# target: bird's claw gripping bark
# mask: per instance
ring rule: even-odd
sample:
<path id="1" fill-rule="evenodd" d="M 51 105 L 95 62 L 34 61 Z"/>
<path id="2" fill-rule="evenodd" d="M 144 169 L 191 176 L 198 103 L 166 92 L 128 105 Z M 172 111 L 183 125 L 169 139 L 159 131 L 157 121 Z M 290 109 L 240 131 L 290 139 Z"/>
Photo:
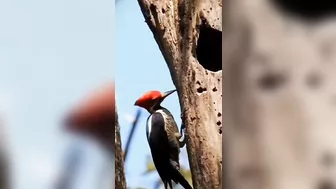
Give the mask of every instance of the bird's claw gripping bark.
<path id="1" fill-rule="evenodd" d="M 181 125 L 181 130 L 184 130 L 185 128 L 185 126 L 183 122 Z"/>
<path id="2" fill-rule="evenodd" d="M 184 147 L 184 146 L 186 143 L 186 138 L 184 132 L 185 127 L 183 123 L 182 124 L 180 130 L 179 136 L 178 141 L 179 139 L 179 144 L 180 148 Z M 183 139 L 181 142 L 180 140 L 182 137 L 183 135 Z"/>
<path id="3" fill-rule="evenodd" d="M 175 137 L 179 140 L 181 137 L 182 139 L 182 135 L 179 133 L 175 133 Z"/>
<path id="4" fill-rule="evenodd" d="M 180 166 L 179 165 L 176 161 L 170 160 L 170 163 L 174 169 L 179 170 L 180 170 Z"/>
<path id="5" fill-rule="evenodd" d="M 182 124 L 181 122 L 180 132 L 178 136 L 179 144 L 180 148 L 184 147 L 184 146 L 186 142 L 185 132 L 184 117 L 186 110 L 187 109 L 183 109 L 180 116 L 181 116 L 181 120 Z M 181 142 L 180 140 L 182 137 L 183 135 L 183 139 Z"/>

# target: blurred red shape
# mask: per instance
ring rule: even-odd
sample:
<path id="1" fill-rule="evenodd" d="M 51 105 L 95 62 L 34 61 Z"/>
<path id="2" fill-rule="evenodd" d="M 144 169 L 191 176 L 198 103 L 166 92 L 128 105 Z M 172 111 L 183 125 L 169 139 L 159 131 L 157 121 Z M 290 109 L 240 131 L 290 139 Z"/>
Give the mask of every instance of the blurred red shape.
<path id="1" fill-rule="evenodd" d="M 77 106 L 73 109 L 67 117 L 65 121 L 66 128 L 72 132 L 80 134 L 86 135 L 95 139 L 99 142 L 106 147 L 113 149 L 114 137 L 115 111 L 115 90 L 114 81 L 102 87 L 88 96 Z"/>

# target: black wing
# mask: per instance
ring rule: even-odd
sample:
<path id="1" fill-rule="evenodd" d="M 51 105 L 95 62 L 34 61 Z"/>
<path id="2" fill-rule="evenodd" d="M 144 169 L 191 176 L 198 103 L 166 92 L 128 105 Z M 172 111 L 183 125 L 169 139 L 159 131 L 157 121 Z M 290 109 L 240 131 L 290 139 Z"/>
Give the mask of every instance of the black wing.
<path id="1" fill-rule="evenodd" d="M 149 144 L 154 164 L 163 182 L 165 182 L 170 181 L 169 168 L 170 163 L 169 162 L 169 144 L 167 135 L 164 127 L 165 125 L 165 121 L 163 115 L 157 112 L 152 114 L 150 119 L 149 119 L 147 124 L 150 125 L 150 131 L 148 139 Z"/>

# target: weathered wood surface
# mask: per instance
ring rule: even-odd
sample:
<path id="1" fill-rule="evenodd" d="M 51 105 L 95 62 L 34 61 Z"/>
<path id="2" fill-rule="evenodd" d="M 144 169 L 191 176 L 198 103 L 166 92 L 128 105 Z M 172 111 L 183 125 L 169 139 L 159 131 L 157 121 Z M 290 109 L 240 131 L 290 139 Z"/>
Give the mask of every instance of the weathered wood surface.
<path id="1" fill-rule="evenodd" d="M 224 150 L 224 188 L 236 189 L 318 189 L 335 188 L 336 175 L 334 162 L 336 150 L 336 97 L 336 22 L 335 18 L 324 20 L 318 19 L 313 22 L 306 16 L 299 19 L 281 11 L 268 1 L 264 0 L 229 0 L 224 2 L 223 27 L 223 64 L 224 76 L 223 90 Z"/>

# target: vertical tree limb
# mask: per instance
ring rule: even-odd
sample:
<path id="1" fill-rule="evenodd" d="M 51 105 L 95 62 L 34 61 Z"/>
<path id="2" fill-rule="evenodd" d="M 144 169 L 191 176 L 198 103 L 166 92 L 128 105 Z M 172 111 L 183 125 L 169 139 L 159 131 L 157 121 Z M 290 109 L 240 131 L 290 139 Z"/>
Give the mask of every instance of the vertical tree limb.
<path id="1" fill-rule="evenodd" d="M 124 160 L 126 163 L 126 157 L 127 159 L 128 152 L 130 148 L 131 142 L 133 138 L 135 131 L 136 127 L 137 129 L 137 125 L 140 115 L 141 115 L 141 111 L 139 108 L 138 111 L 137 110 L 135 118 L 132 122 L 131 128 L 130 131 L 126 144 L 124 152 Z"/>
<path id="2" fill-rule="evenodd" d="M 123 153 L 121 145 L 120 129 L 118 120 L 118 116 L 117 109 L 115 111 L 115 188 L 118 189 L 126 189 L 126 182 L 124 168 L 124 164 Z"/>
<path id="3" fill-rule="evenodd" d="M 9 167 L 9 163 L 7 155 L 8 155 L 6 151 L 1 146 L 0 153 L 0 189 L 10 189 L 10 179 L 9 181 L 10 176 Z"/>
<path id="4" fill-rule="evenodd" d="M 8 147 L 6 141 L 6 137 L 4 128 L 2 120 L 0 118 L 0 189 L 8 189 L 12 188 L 12 185 L 10 181 L 10 167 L 11 162 L 9 158 L 10 154 L 9 155 Z"/>

